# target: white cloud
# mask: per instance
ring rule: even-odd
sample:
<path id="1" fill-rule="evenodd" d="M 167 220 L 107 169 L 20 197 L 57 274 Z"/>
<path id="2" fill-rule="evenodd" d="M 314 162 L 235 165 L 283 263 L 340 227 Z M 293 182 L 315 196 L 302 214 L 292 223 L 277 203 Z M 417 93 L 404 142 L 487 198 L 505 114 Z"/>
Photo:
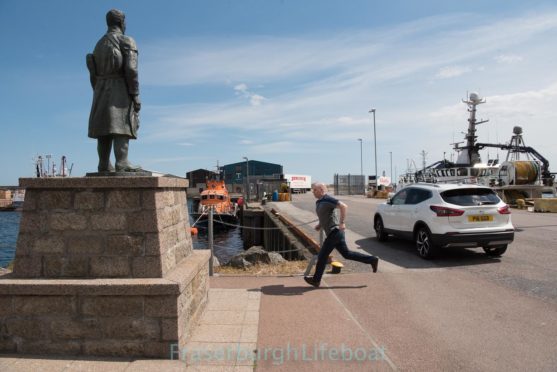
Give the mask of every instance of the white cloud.
<path id="1" fill-rule="evenodd" d="M 346 125 L 357 125 L 361 124 L 361 120 L 348 116 L 343 116 L 336 119 L 336 120 L 339 124 Z"/>
<path id="2" fill-rule="evenodd" d="M 234 90 L 238 92 L 235 93 L 240 94 L 244 94 L 246 93 L 248 88 L 246 84 L 242 83 L 235 86 L 234 85 Z"/>
<path id="3" fill-rule="evenodd" d="M 502 54 L 504 55 L 499 55 L 494 58 L 496 62 L 503 64 L 510 64 L 519 62 L 523 61 L 523 57 L 518 55 L 510 54 L 512 55 L 506 55 Z"/>
<path id="4" fill-rule="evenodd" d="M 234 88 L 236 95 L 239 95 L 249 99 L 251 106 L 260 106 L 265 99 L 266 101 L 266 98 L 258 94 L 251 92 L 248 88 L 247 84 L 243 83 L 239 84 L 237 84 Z"/>
<path id="5" fill-rule="evenodd" d="M 252 94 L 250 97 L 250 102 L 252 106 L 260 106 L 263 101 L 267 99 L 266 98 L 260 95 L 256 94 Z"/>
<path id="6" fill-rule="evenodd" d="M 449 67 L 444 67 L 440 69 L 436 76 L 437 78 L 444 79 L 456 77 L 460 76 L 472 70 L 468 67 L 454 66 L 447 66 Z"/>

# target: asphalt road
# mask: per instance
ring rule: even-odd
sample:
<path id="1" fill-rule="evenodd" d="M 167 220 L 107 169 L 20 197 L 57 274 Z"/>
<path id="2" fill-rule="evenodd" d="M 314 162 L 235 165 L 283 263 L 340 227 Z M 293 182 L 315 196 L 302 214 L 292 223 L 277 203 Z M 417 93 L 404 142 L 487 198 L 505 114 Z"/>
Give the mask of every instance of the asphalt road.
<path id="1" fill-rule="evenodd" d="M 423 371 L 557 371 L 557 214 L 541 214 L 512 209 L 512 219 L 516 229 L 515 240 L 501 258 L 492 258 L 485 255 L 481 249 L 458 249 L 444 250 L 436 260 L 424 260 L 417 256 L 413 242 L 391 238 L 385 243 L 377 242 L 371 220 L 377 204 L 385 201 L 355 196 L 338 197 L 348 205 L 346 238 L 351 249 L 359 249 L 381 257 L 378 274 L 371 274 L 369 266 L 341 259 L 344 263 L 343 275 L 329 275 L 323 279 L 341 304 L 378 344 L 385 346 L 396 370 Z M 314 217 L 315 200 L 311 194 L 293 196 L 293 203 L 277 203 L 278 208 L 299 223 L 311 221 Z"/>

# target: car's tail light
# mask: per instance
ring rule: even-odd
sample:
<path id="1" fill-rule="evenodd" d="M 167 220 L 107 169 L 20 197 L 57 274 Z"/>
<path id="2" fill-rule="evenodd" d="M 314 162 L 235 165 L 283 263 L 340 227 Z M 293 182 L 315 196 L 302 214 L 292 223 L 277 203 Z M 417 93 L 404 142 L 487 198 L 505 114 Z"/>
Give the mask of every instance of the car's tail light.
<path id="1" fill-rule="evenodd" d="M 511 211 L 508 205 L 504 205 L 506 206 L 503 206 L 499 208 L 498 209 L 498 213 L 501 214 L 511 214 Z"/>
<path id="2" fill-rule="evenodd" d="M 430 208 L 433 212 L 435 212 L 437 216 L 442 217 L 459 216 L 463 215 L 465 211 L 463 210 L 456 209 L 432 205 Z"/>

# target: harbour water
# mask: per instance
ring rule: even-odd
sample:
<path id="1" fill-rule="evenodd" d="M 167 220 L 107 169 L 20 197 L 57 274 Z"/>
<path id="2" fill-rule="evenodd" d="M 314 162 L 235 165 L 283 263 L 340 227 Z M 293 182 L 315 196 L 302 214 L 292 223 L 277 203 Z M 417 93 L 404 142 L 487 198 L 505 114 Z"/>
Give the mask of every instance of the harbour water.
<path id="1" fill-rule="evenodd" d="M 240 228 L 235 228 L 227 231 L 215 231 L 213 238 L 213 252 L 219 261 L 220 264 L 226 264 L 235 255 L 244 251 L 243 246 L 243 241 L 241 235 Z M 193 237 L 193 249 L 208 249 L 208 241 L 207 232 L 199 228 L 199 234 Z"/>
<path id="2" fill-rule="evenodd" d="M 213 236 L 213 254 L 218 259 L 220 264 L 225 264 L 235 255 L 243 251 L 243 242 L 240 228 L 233 228 L 229 230 L 223 230 L 215 229 Z M 193 247 L 195 249 L 208 249 L 208 233 L 206 228 L 198 227 L 199 234 L 192 237 Z M 191 217 L 192 207 L 192 201 L 188 198 L 188 210 L 190 213 L 190 226 L 195 222 Z"/>
<path id="3" fill-rule="evenodd" d="M 5 267 L 14 259 L 21 212 L 0 212 L 0 267 Z M 243 243 L 239 227 L 226 231 L 215 231 L 214 236 L 214 254 L 218 259 L 221 264 L 227 263 L 235 254 L 243 251 Z M 193 237 L 193 249 L 208 249 L 207 232 L 199 228 L 200 234 Z M 191 204 L 188 200 L 188 208 L 191 208 Z M 194 223 L 190 216 L 190 224 Z"/>
<path id="4" fill-rule="evenodd" d="M 15 255 L 15 250 L 19 228 L 19 224 L 21 213 L 13 211 L 15 212 L 0 212 L 0 267 L 6 267 L 13 259 Z"/>

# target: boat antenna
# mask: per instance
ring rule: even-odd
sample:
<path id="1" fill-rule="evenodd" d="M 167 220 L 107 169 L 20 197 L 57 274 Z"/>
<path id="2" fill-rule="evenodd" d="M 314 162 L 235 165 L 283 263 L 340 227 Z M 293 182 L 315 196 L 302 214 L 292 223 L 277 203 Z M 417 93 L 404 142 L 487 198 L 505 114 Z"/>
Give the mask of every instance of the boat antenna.
<path id="1" fill-rule="evenodd" d="M 498 130 L 498 126 L 496 121 L 495 130 L 496 128 L 496 143 L 499 143 Z M 499 150 L 500 150 L 498 146 L 496 150 L 497 152 L 497 158 L 499 161 Z"/>
<path id="2" fill-rule="evenodd" d="M 50 168 L 50 160 L 52 156 L 51 154 L 49 154 L 45 155 L 45 156 L 47 160 L 46 175 L 47 176 L 49 176 Z"/>
<path id="3" fill-rule="evenodd" d="M 470 113 L 468 121 L 469 123 L 467 132 L 465 136 L 466 145 L 462 147 L 455 145 L 454 149 L 460 152 L 457 161 L 458 164 L 468 164 L 472 166 L 482 161 L 481 160 L 478 150 L 475 146 L 477 138 L 476 131 L 476 126 L 480 124 L 488 122 L 488 120 L 484 120 L 476 121 L 476 106 L 484 103 L 487 101 L 480 97 L 478 93 L 473 92 L 467 95 L 467 100 L 461 100 L 468 105 L 468 112 Z"/>
<path id="4" fill-rule="evenodd" d="M 421 150 L 423 151 L 419 154 L 422 156 L 422 163 L 423 169 L 425 172 L 426 164 L 426 158 L 427 152 L 425 150 Z"/>
<path id="5" fill-rule="evenodd" d="M 36 161 L 37 167 L 36 165 L 37 175 L 39 177 L 43 177 L 45 176 L 44 172 L 44 168 L 43 159 L 41 155 L 39 155 Z"/>
<path id="6" fill-rule="evenodd" d="M 65 177 L 66 175 L 66 157 L 63 155 L 61 158 L 61 163 L 59 173 L 60 171 L 60 176 Z"/>

